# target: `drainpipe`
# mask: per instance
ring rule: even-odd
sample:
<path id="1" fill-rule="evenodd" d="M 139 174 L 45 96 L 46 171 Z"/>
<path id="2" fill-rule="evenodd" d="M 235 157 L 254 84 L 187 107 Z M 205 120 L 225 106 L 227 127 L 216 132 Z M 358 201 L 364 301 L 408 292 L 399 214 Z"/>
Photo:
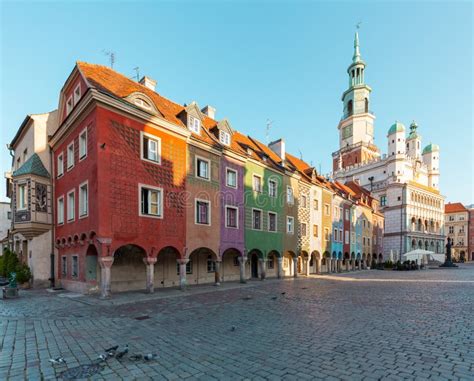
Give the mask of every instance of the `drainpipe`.
<path id="1" fill-rule="evenodd" d="M 51 215 L 52 219 L 51 234 L 51 242 L 50 265 L 50 287 L 53 288 L 55 287 L 55 260 L 54 247 L 55 233 L 54 229 L 55 205 L 54 199 L 55 201 L 54 180 L 55 176 L 54 175 L 54 166 L 53 153 L 51 148 L 49 145 L 50 161 L 51 187 L 52 191 L 51 192 L 52 197 L 51 200 Z"/>
<path id="2" fill-rule="evenodd" d="M 12 198 L 10 197 L 11 217 L 11 230 L 13 233 L 14 229 L 14 221 L 15 221 L 12 204 Z M 13 170 L 14 162 L 14 157 L 13 150 L 10 144 L 7 144 L 6 147 L 7 148 L 12 159 L 12 163 L 11 167 Z M 14 236 L 15 235 L 11 234 L 11 250 L 14 251 Z M 11 179 L 11 186 L 13 186 L 13 182 Z"/>

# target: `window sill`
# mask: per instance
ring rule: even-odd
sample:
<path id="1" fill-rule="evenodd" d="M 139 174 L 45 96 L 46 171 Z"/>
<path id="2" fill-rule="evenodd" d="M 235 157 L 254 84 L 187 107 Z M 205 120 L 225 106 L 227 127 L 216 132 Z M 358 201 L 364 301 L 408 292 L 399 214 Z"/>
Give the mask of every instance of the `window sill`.
<path id="1" fill-rule="evenodd" d="M 142 217 L 158 219 L 163 219 L 163 216 L 161 215 L 145 214 L 140 213 L 139 216 Z"/>

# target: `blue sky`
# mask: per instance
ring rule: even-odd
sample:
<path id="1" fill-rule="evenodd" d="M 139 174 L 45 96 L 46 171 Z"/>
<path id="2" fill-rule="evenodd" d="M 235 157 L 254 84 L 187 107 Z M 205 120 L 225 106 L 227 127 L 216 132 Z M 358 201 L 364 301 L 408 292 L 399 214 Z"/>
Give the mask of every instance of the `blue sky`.
<path id="1" fill-rule="evenodd" d="M 77 60 L 103 64 L 109 64 L 104 50 L 114 51 L 116 55 L 115 69 L 129 76 L 134 76 L 134 67 L 158 81 L 157 92 L 182 104 L 196 100 L 201 107 L 209 103 L 217 108 L 217 118 L 228 118 L 235 129 L 265 141 L 266 119 L 273 120 L 269 139 L 284 138 L 289 151 L 322 168 L 323 174 L 331 170 L 331 153 L 338 148 L 337 125 L 342 113 L 341 95 L 348 83 L 346 70 L 351 60 L 355 24 L 361 20 L 360 38 L 362 58 L 368 63 L 365 80 L 372 87 L 371 108 L 376 113 L 375 142 L 386 152 L 386 131 L 396 119 L 407 125 L 415 118 L 425 145 L 431 142 L 441 145 L 441 190 L 448 200 L 474 203 L 473 174 L 473 5 L 469 2 L 273 2 L 266 1 L 238 2 L 94 2 L 4 2 L 0 4 L 1 71 L 0 114 L 2 148 L 10 141 L 26 114 L 50 111 L 57 107 L 59 91 Z M 11 164 L 8 151 L 4 148 L 0 157 L 0 170 L 7 171 Z M 0 198 L 6 199 L 3 181 Z"/>

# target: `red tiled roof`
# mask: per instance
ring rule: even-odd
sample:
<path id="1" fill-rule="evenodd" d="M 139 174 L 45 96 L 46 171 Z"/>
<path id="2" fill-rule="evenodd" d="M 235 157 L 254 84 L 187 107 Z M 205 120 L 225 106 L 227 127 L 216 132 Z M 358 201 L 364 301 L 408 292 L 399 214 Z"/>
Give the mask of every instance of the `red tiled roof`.
<path id="1" fill-rule="evenodd" d="M 445 205 L 445 213 L 468 212 L 466 211 L 468 211 L 464 206 L 462 203 L 448 203 L 446 204 Z"/>

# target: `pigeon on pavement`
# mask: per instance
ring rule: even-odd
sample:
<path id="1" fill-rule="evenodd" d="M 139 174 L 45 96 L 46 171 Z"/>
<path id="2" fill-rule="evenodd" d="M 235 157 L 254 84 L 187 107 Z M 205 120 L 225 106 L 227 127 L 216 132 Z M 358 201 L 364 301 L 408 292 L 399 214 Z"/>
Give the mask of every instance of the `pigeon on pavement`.
<path id="1" fill-rule="evenodd" d="M 236 327 L 235 326 L 231 326 L 231 330 L 232 332 L 236 330 Z"/>
<path id="2" fill-rule="evenodd" d="M 124 355 L 128 353 L 129 349 L 128 345 L 129 344 L 125 345 L 123 350 L 118 351 L 115 356 L 117 359 L 121 359 Z"/>
<path id="3" fill-rule="evenodd" d="M 53 358 L 49 359 L 49 362 L 53 364 L 53 365 L 66 364 L 66 360 L 62 357 L 60 356 L 61 357 Z"/>
<path id="4" fill-rule="evenodd" d="M 117 350 L 119 346 L 117 345 L 114 346 L 107 349 L 105 349 L 105 353 L 106 352 L 108 353 L 117 351 Z"/>
<path id="5" fill-rule="evenodd" d="M 273 296 L 272 299 L 272 300 L 276 300 L 277 298 L 277 296 Z"/>
<path id="6" fill-rule="evenodd" d="M 157 358 L 159 356 L 156 354 L 149 353 L 147 354 L 143 357 L 145 361 L 151 361 Z"/>
<path id="7" fill-rule="evenodd" d="M 141 354 L 135 354 L 129 357 L 131 359 L 129 360 L 136 361 L 143 359 L 143 355 Z"/>

